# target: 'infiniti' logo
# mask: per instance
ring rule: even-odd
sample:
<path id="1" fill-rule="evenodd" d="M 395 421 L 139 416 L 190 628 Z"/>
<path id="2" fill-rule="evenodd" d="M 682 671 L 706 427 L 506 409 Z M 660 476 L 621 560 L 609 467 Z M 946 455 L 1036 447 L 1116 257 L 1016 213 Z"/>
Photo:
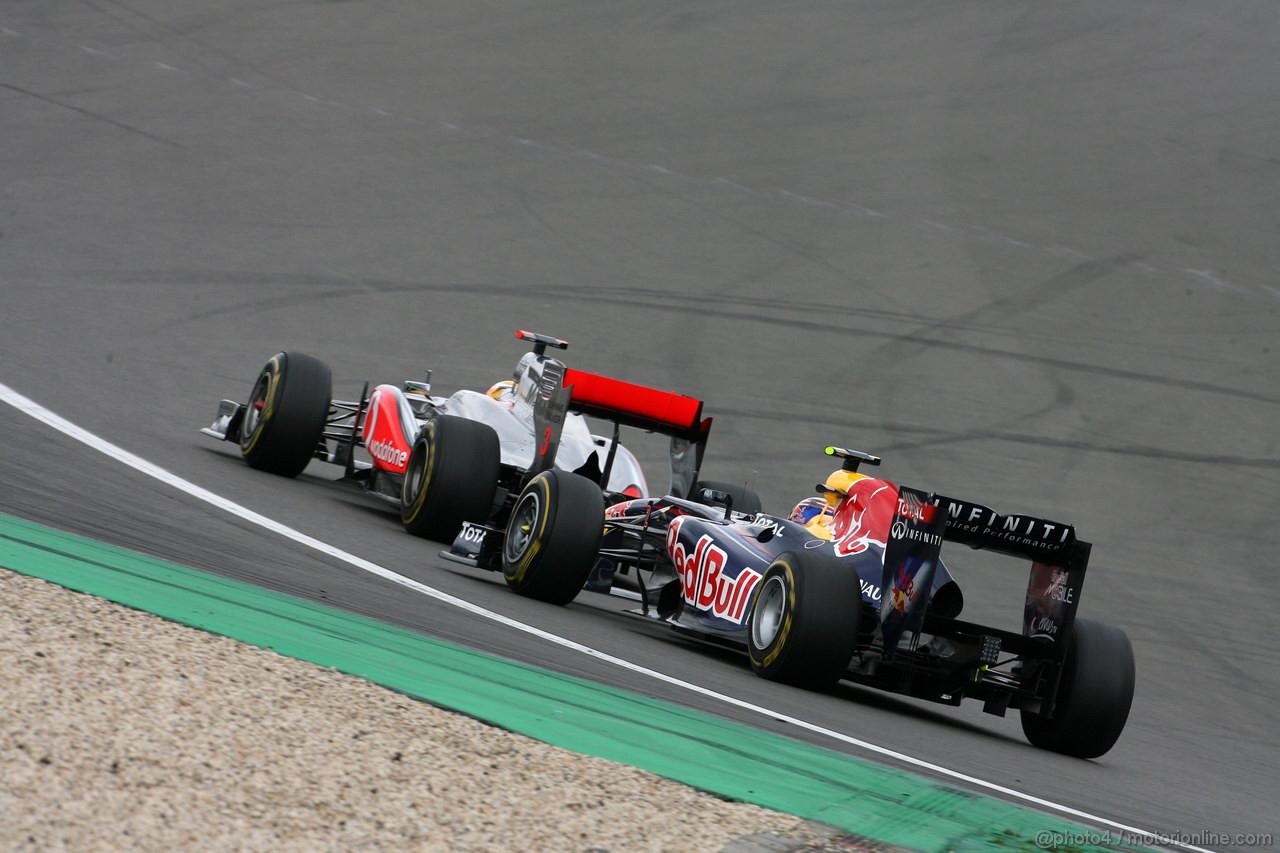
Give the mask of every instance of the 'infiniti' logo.
<path id="1" fill-rule="evenodd" d="M 893 539 L 902 540 L 918 541 L 933 545 L 941 546 L 943 539 L 941 535 L 931 533 L 925 530 L 921 530 L 911 527 L 903 521 L 895 521 L 892 526 L 891 533 Z"/>

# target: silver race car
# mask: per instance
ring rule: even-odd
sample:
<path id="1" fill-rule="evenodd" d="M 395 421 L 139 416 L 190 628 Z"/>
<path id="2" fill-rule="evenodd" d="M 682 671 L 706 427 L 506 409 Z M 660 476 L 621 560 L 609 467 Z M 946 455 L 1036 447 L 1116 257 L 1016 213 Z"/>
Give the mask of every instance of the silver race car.
<path id="1" fill-rule="evenodd" d="M 702 400 L 566 367 L 563 362 L 546 354 L 548 348 L 567 350 L 567 341 L 522 330 L 515 337 L 534 346 L 517 363 L 512 377 L 483 391 L 460 390 L 447 397 L 433 396 L 430 380 L 376 385 L 370 394 L 368 382 L 357 401 L 332 400 L 330 368 L 322 361 L 300 352 L 277 353 L 259 372 L 246 403 L 222 400 L 215 421 L 201 432 L 237 444 L 249 466 L 287 477 L 297 477 L 314 458 L 343 468 L 343 479 L 356 482 L 373 495 L 398 505 L 404 528 L 415 535 L 451 542 L 465 523 L 505 527 L 516 497 L 537 474 L 554 469 L 574 476 L 559 478 L 575 489 L 587 488 L 601 504 L 651 495 L 638 459 L 618 439 L 623 425 L 670 437 L 670 494 L 685 497 L 710 489 L 725 493 L 743 511 L 759 511 L 759 497 L 743 486 L 698 479 L 712 418 L 702 418 Z M 586 415 L 612 423 L 611 435 L 592 434 Z"/>

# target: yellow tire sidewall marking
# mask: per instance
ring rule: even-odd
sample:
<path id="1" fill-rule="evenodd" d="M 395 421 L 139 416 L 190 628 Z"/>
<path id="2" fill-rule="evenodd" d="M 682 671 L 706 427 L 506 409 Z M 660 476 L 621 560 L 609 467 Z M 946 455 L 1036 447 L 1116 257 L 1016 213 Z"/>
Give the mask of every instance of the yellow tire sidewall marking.
<path id="1" fill-rule="evenodd" d="M 523 581 L 525 575 L 540 551 L 545 533 L 549 522 L 550 496 L 549 477 L 540 474 L 532 483 L 541 493 L 539 504 L 539 518 L 536 525 L 537 530 L 516 568 L 515 572 L 507 575 L 512 581 L 518 583 Z"/>
<path id="2" fill-rule="evenodd" d="M 264 368 L 263 372 L 270 375 L 268 386 L 264 399 L 263 409 L 259 414 L 249 444 L 242 447 L 242 455 L 247 456 L 252 453 L 263 434 L 265 426 L 274 414 L 275 406 L 275 400 L 278 389 L 281 372 L 279 356 L 273 356 Z"/>
<path id="3" fill-rule="evenodd" d="M 767 668 L 773 665 L 785 647 L 796 609 L 796 598 L 797 594 L 794 569 L 786 560 L 776 560 L 773 566 L 781 566 L 785 572 L 787 588 L 787 606 L 782 625 L 773 643 L 773 647 L 763 659 L 759 665 L 763 668 Z"/>
<path id="4" fill-rule="evenodd" d="M 267 363 L 271 368 L 271 376 L 264 406 L 260 419 L 260 423 L 270 420 L 274 413 L 279 382 L 282 375 L 282 369 L 277 355 Z"/>
<path id="5" fill-rule="evenodd" d="M 428 421 L 426 426 L 427 436 L 427 459 L 422 481 L 412 506 L 410 515 L 406 520 L 407 524 L 415 522 L 423 509 L 436 462 L 438 443 L 435 439 L 436 421 Z"/>

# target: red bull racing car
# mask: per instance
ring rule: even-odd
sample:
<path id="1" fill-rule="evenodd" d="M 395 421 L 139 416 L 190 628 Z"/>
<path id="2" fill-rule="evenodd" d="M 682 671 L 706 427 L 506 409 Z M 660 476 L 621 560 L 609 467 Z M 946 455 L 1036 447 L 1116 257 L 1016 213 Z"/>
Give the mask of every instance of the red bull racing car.
<path id="1" fill-rule="evenodd" d="M 597 501 L 648 497 L 647 480 L 634 454 L 619 442 L 620 426 L 630 426 L 670 436 L 671 494 L 684 498 L 709 486 L 734 493 L 738 500 L 759 509 L 759 499 L 748 489 L 697 479 L 712 421 L 703 417 L 701 400 L 566 367 L 562 361 L 547 355 L 547 348 L 567 350 L 567 341 L 522 330 L 515 335 L 533 346 L 517 363 L 512 379 L 497 383 L 485 392 L 461 390 L 447 397 L 432 395 L 430 380 L 378 385 L 370 392 L 367 382 L 358 400 L 332 400 L 330 367 L 316 358 L 297 352 L 275 354 L 261 369 L 246 403 L 222 400 L 214 423 L 201 432 L 237 444 L 250 467 L 294 478 L 315 458 L 342 467 L 345 479 L 356 482 L 373 495 L 397 505 L 407 532 L 450 542 L 464 523 L 505 525 L 517 495 L 540 473 L 556 469 L 593 490 Z M 612 423 L 611 436 L 592 434 L 586 415 Z"/>
<path id="2" fill-rule="evenodd" d="M 549 469 L 532 478 L 516 500 L 506 526 L 467 524 L 443 557 L 502 572 L 512 589 L 530 595 L 553 587 L 561 593 L 551 600 L 569 601 L 580 587 L 640 598 L 639 614 L 699 640 L 743 650 L 759 676 L 819 689 L 841 680 L 957 706 L 966 698 L 982 701 L 984 711 L 1001 716 L 1018 709 L 1025 736 L 1037 747 L 1090 759 L 1109 751 L 1128 719 L 1136 671 L 1131 644 L 1121 629 L 1075 617 L 1092 549 L 1070 525 L 1026 515 L 1002 515 L 983 505 L 914 489 L 860 473 L 860 465 L 881 463 L 868 454 L 828 446 L 825 453 L 842 459 L 842 467 L 786 517 L 735 511 L 734 495 L 710 487 L 694 497 L 617 498 L 606 509 L 599 490 L 573 474 Z M 940 552 L 947 541 L 1030 562 L 1020 633 L 960 620 L 963 596 Z M 638 592 L 620 590 L 615 582 L 623 571 L 638 580 Z"/>

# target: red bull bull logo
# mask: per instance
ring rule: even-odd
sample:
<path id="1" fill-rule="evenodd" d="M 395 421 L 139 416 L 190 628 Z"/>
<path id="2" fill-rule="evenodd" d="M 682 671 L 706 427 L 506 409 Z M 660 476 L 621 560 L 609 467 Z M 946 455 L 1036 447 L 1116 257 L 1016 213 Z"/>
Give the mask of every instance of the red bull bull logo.
<path id="1" fill-rule="evenodd" d="M 887 481 L 871 478 L 854 482 L 836 510 L 834 521 L 834 546 L 836 555 L 842 557 L 854 555 L 864 552 L 874 543 L 883 548 L 886 544 L 897 504 L 897 488 Z"/>
<path id="2" fill-rule="evenodd" d="M 636 501 L 626 501 L 608 506 L 605 510 L 605 518 L 621 518 L 630 515 L 639 515 L 639 510 L 635 505 Z"/>
<path id="3" fill-rule="evenodd" d="M 890 590 L 891 604 L 894 610 L 901 614 L 905 614 L 909 606 L 915 602 L 916 594 L 914 576 L 907 574 L 905 563 L 899 571 Z"/>

